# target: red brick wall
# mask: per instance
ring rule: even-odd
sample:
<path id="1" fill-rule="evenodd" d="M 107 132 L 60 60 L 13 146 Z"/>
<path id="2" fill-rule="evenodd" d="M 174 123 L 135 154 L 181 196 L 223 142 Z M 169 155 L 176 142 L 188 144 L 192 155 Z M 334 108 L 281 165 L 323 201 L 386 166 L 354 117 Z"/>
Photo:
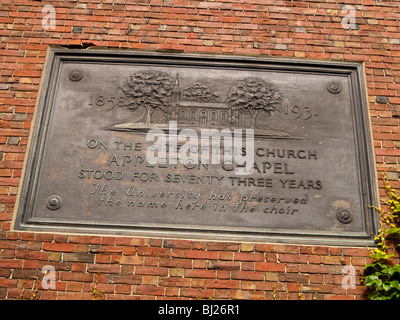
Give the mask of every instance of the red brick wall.
<path id="1" fill-rule="evenodd" d="M 353 265 L 358 271 L 369 260 L 367 248 L 354 248 L 156 239 L 102 236 L 87 236 L 18 232 L 12 231 L 12 222 L 32 118 L 38 93 L 41 74 L 48 45 L 86 46 L 194 53 L 252 55 L 364 62 L 377 168 L 379 172 L 387 171 L 393 188 L 400 188 L 400 128 L 399 124 L 400 82 L 400 1 L 347 0 L 341 4 L 336 1 L 217 0 L 203 1 L 192 0 L 99 0 L 49 1 L 1 0 L 0 11 L 0 299 L 32 298 L 39 299 L 91 299 L 94 287 L 103 292 L 96 298 L 189 298 L 300 299 L 299 295 L 306 299 L 365 299 L 366 291 L 357 278 L 356 289 L 343 289 L 342 265 Z M 49 264 L 56 269 L 56 289 L 43 289 L 42 284 L 42 267 Z M 44 30 L 42 24 L 42 7 L 51 4 L 56 10 L 56 28 Z M 345 16 L 354 14 L 356 26 L 350 30 L 344 28 L 349 21 Z M 380 181 L 381 195 L 385 192 Z M 348 6 L 342 11 L 343 4 Z"/>

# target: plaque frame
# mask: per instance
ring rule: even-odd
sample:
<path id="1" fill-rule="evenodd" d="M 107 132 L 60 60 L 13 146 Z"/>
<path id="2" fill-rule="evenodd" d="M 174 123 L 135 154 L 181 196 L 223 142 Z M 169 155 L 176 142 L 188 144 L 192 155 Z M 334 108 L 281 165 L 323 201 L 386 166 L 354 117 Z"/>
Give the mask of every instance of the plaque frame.
<path id="1" fill-rule="evenodd" d="M 125 235 L 147 237 L 178 238 L 212 240 L 290 243 L 322 245 L 361 246 L 374 245 L 372 235 L 378 228 L 377 215 L 372 207 L 379 206 L 379 201 L 374 154 L 363 67 L 363 63 L 289 59 L 279 58 L 238 56 L 185 54 L 97 49 L 84 50 L 49 47 L 41 82 L 39 96 L 32 125 L 26 158 L 14 216 L 13 230 L 44 232 L 60 232 L 86 234 Z M 243 228 L 239 230 L 228 230 L 224 227 L 202 228 L 192 225 L 176 227 L 177 226 L 138 225 L 133 227 L 122 223 L 109 224 L 57 222 L 35 217 L 32 210 L 36 192 L 51 113 L 59 74 L 62 64 L 75 62 L 96 63 L 139 63 L 205 66 L 229 66 L 235 68 L 247 68 L 323 74 L 334 74 L 348 77 L 351 83 L 350 94 L 354 120 L 354 134 L 356 138 L 360 180 L 359 191 L 365 198 L 361 199 L 365 229 L 362 234 L 351 235 L 338 231 L 331 233 L 312 231 L 306 233 L 285 231 L 281 230 L 266 232 Z M 76 72 L 70 75 L 70 81 L 80 81 L 83 76 Z M 60 206 L 55 197 L 48 206 Z M 333 94 L 338 90 L 334 85 L 327 89 Z M 346 215 L 340 218 L 346 219 Z"/>

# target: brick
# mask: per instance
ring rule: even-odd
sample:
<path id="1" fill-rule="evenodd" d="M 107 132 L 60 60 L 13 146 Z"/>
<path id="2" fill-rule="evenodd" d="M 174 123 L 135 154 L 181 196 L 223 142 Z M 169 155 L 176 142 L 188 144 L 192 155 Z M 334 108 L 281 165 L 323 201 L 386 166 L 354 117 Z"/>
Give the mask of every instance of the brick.
<path id="1" fill-rule="evenodd" d="M 16 254 L 16 258 L 31 260 L 29 259 L 38 260 L 48 260 L 48 253 L 38 251 L 34 251 L 18 250 Z"/>
<path id="2" fill-rule="evenodd" d="M 240 251 L 243 252 L 250 252 L 254 251 L 254 249 L 255 245 L 251 243 L 242 243 L 240 246 Z"/>
<path id="3" fill-rule="evenodd" d="M 206 288 L 220 288 L 239 289 L 240 287 L 240 283 L 239 281 L 231 280 L 223 280 L 213 279 L 209 279 L 207 280 L 206 281 Z"/>
<path id="4" fill-rule="evenodd" d="M 170 254 L 170 249 L 166 248 L 148 247 L 139 247 L 137 250 L 137 254 L 140 255 L 151 256 L 164 257 L 168 257 Z"/>
<path id="5" fill-rule="evenodd" d="M 263 261 L 265 260 L 264 255 L 263 253 L 248 253 L 236 252 L 234 256 L 234 260 L 237 261 Z"/>
<path id="6" fill-rule="evenodd" d="M 39 270 L 32 270 L 26 269 L 28 270 L 18 269 L 14 269 L 12 273 L 12 278 L 15 279 L 30 279 L 32 280 L 36 278 L 41 276 L 41 271 Z"/>
<path id="7" fill-rule="evenodd" d="M 36 233 L 35 236 L 35 240 L 39 242 L 45 241 L 46 242 L 52 241 L 54 239 L 54 235 L 52 234 L 44 234 Z"/>
<path id="8" fill-rule="evenodd" d="M 184 273 L 185 277 L 202 278 L 215 278 L 216 274 L 217 273 L 213 270 L 195 269 L 186 269 Z"/>
<path id="9" fill-rule="evenodd" d="M 137 286 L 135 292 L 136 294 L 158 296 L 162 296 L 164 293 L 164 289 L 163 287 L 153 286 Z"/>
<path id="10" fill-rule="evenodd" d="M 82 273 L 78 272 L 60 272 L 60 280 L 65 281 L 69 281 L 88 282 L 93 282 L 93 274 Z"/>
<path id="11" fill-rule="evenodd" d="M 60 300 L 90 300 L 91 298 L 91 297 L 90 293 L 74 292 L 58 292 L 57 299 Z"/>
<path id="12" fill-rule="evenodd" d="M 138 275 L 152 275 L 167 276 L 168 274 L 168 268 L 163 267 L 159 267 L 141 266 L 137 266 L 135 269 L 135 274 Z"/>
<path id="13" fill-rule="evenodd" d="M 165 241 L 164 239 L 163 246 L 165 248 L 175 248 L 190 249 L 191 247 L 191 241 L 189 240 L 184 240 L 166 239 Z"/>
<path id="14" fill-rule="evenodd" d="M 186 255 L 186 250 L 184 249 L 172 249 L 170 253 L 170 257 L 179 258 L 184 258 Z"/>
<path id="15" fill-rule="evenodd" d="M 83 284 L 79 282 L 72 282 L 72 281 L 67 283 L 67 290 L 70 291 L 75 292 L 73 291 L 80 292 L 81 292 L 83 287 Z"/>
<path id="16" fill-rule="evenodd" d="M 305 246 L 300 248 L 300 253 L 308 254 L 323 255 L 327 255 L 329 252 L 329 248 L 327 247 L 323 247 Z"/>
<path id="17" fill-rule="evenodd" d="M 159 258 L 155 257 L 144 257 L 144 265 L 147 266 L 157 266 Z"/>
<path id="18" fill-rule="evenodd" d="M 108 254 L 98 254 L 95 256 L 95 260 L 94 262 L 99 264 L 103 264 L 114 263 L 119 262 L 120 264 L 119 258 L 121 258 L 121 256 L 112 255 L 114 256 L 112 256 Z"/>
<path id="19" fill-rule="evenodd" d="M 12 169 L 0 169 L 0 176 L 4 177 L 8 177 L 12 176 Z"/>
<path id="20" fill-rule="evenodd" d="M 71 243 L 76 243 L 89 244 L 93 244 L 100 243 L 100 240 L 101 238 L 97 236 L 88 236 L 74 235 L 70 235 L 68 239 L 68 242 Z"/>
<path id="21" fill-rule="evenodd" d="M 204 288 L 205 286 L 205 281 L 206 281 L 205 279 L 193 278 L 192 279 L 188 278 L 183 278 L 186 280 L 190 280 L 190 285 L 188 285 L 188 287 L 190 286 L 194 288 L 198 287 L 200 288 Z"/>
<path id="22" fill-rule="evenodd" d="M 331 247 L 330 249 L 329 247 L 329 254 L 332 256 L 337 256 L 342 255 L 342 248 L 335 247 Z"/>
<path id="23" fill-rule="evenodd" d="M 177 287 L 190 287 L 191 285 L 191 279 L 187 278 L 177 277 L 169 277 L 167 278 L 160 278 L 158 285 L 168 287 L 170 286 Z"/>
<path id="24" fill-rule="evenodd" d="M 343 255 L 346 256 L 358 256 L 363 257 L 368 256 L 370 252 L 369 249 L 365 248 L 343 248 Z"/>
<path id="25" fill-rule="evenodd" d="M 303 255 L 287 254 L 279 254 L 278 258 L 280 262 L 285 263 L 285 262 L 294 263 L 307 263 L 308 257 L 307 255 Z"/>
<path id="26" fill-rule="evenodd" d="M 285 252 L 285 247 L 284 245 L 270 244 L 265 244 L 257 243 L 255 246 L 255 251 L 266 252 L 270 253 L 274 253 Z"/>
<path id="27" fill-rule="evenodd" d="M 166 267 L 186 268 L 191 268 L 192 266 L 192 260 L 188 259 L 184 259 L 174 258 L 173 259 L 167 258 L 160 258 L 158 261 L 159 266 Z"/>
<path id="28" fill-rule="evenodd" d="M 332 264 L 341 265 L 343 260 L 344 263 L 344 260 L 339 256 L 324 256 L 323 259 L 323 264 L 330 265 Z"/>
<path id="29" fill-rule="evenodd" d="M 46 261 L 39 261 L 38 266 L 39 269 L 41 269 L 46 265 L 50 265 L 55 268 L 56 271 L 70 271 L 71 269 L 71 264 L 70 262 L 54 261 L 53 261 L 50 263 Z"/>
<path id="30" fill-rule="evenodd" d="M 329 273 L 329 266 L 323 265 L 315 265 L 301 264 L 300 267 L 300 271 L 306 273 L 317 273 L 322 274 Z"/>
<path id="31" fill-rule="evenodd" d="M 82 253 L 66 253 L 64 254 L 63 255 L 63 261 L 76 262 L 80 262 L 93 263 L 95 258 L 94 255 Z"/>
<path id="32" fill-rule="evenodd" d="M 15 279 L 8 279 L 0 278 L 0 287 L 7 288 L 15 288 L 17 285 L 17 280 Z"/>
<path id="33" fill-rule="evenodd" d="M 51 243 L 45 242 L 43 245 L 43 250 L 45 251 L 49 251 L 68 252 L 74 252 L 75 250 L 75 244 L 61 243 Z"/>
<path id="34" fill-rule="evenodd" d="M 238 262 L 224 261 L 208 260 L 207 264 L 207 268 L 209 269 L 228 270 L 240 270 L 240 263 Z"/>
<path id="35" fill-rule="evenodd" d="M 207 250 L 212 250 L 225 251 L 235 251 L 239 250 L 239 244 L 235 243 L 225 242 L 208 242 L 207 245 Z"/>
<path id="36" fill-rule="evenodd" d="M 119 273 L 120 271 L 120 266 L 118 265 L 100 264 L 88 264 L 87 267 L 87 272 L 96 273 L 102 273 L 106 274 L 113 273 Z"/>
<path id="37" fill-rule="evenodd" d="M 23 263 L 23 260 L 11 259 L 0 259 L 0 268 L 21 268 Z"/>
<path id="38" fill-rule="evenodd" d="M 123 251 L 123 247 L 121 246 L 115 246 L 109 245 L 111 246 L 103 245 L 91 245 L 90 248 L 90 252 L 95 253 L 119 253 Z"/>
<path id="39" fill-rule="evenodd" d="M 109 274 L 108 277 L 108 283 L 111 284 L 127 284 L 134 285 L 141 284 L 142 280 L 142 276 L 138 276 L 134 275 L 124 276 L 116 274 Z"/>
<path id="40" fill-rule="evenodd" d="M 186 250 L 186 257 L 192 259 L 217 259 L 218 257 L 218 252 L 213 251 L 209 251 L 191 250 Z"/>
<path id="41" fill-rule="evenodd" d="M 170 276 L 173 277 L 183 277 L 184 275 L 184 269 L 182 268 L 170 268 Z"/>
<path id="42" fill-rule="evenodd" d="M 308 283 L 309 276 L 304 274 L 285 273 L 280 273 L 278 277 L 279 279 L 279 281 L 285 282 Z"/>
<path id="43" fill-rule="evenodd" d="M 284 263 L 280 263 L 262 262 L 256 262 L 255 265 L 255 270 L 258 271 L 266 271 L 281 272 L 285 272 L 286 266 Z"/>
<path id="44" fill-rule="evenodd" d="M 249 291 L 241 290 L 230 290 L 230 299 L 251 300 L 249 299 L 259 300 L 264 298 L 264 293 L 262 292 Z"/>
<path id="45" fill-rule="evenodd" d="M 213 293 L 214 293 L 213 289 L 206 289 L 186 288 L 182 288 L 181 291 L 181 295 L 184 297 L 188 297 L 200 299 L 200 298 L 209 299 L 213 297 Z"/>
<path id="46" fill-rule="evenodd" d="M 115 293 L 117 294 L 119 293 L 124 294 L 128 294 L 128 295 L 130 294 L 132 290 L 132 286 L 130 285 L 117 284 L 116 286 L 115 284 Z"/>
<path id="47" fill-rule="evenodd" d="M 231 271 L 231 278 L 233 279 L 248 280 L 261 281 L 264 279 L 264 275 L 262 272 L 242 271 L 238 271 L 234 270 L 236 271 Z"/>
<path id="48" fill-rule="evenodd" d="M 139 256 L 120 256 L 119 260 L 118 258 L 118 263 L 123 264 L 139 265 L 143 265 L 144 261 L 144 258 Z"/>

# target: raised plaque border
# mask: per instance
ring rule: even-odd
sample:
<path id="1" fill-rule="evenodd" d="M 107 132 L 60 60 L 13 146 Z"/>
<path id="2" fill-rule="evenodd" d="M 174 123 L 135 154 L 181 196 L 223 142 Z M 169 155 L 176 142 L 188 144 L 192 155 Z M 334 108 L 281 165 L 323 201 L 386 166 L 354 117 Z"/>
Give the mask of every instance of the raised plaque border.
<path id="1" fill-rule="evenodd" d="M 22 179 L 22 183 L 17 199 L 14 217 L 13 230 L 19 230 L 44 232 L 116 235 L 213 240 L 265 242 L 355 246 L 374 245 L 372 234 L 378 229 L 377 215 L 372 207 L 378 206 L 379 200 L 370 121 L 366 96 L 363 63 L 340 62 L 240 56 L 181 54 L 120 50 L 94 49 L 86 50 L 49 47 L 40 87 L 40 93 L 35 112 Z M 133 227 L 118 223 L 111 225 L 54 222 L 36 219 L 32 211 L 43 153 L 51 109 L 61 65 L 70 62 L 117 63 L 149 63 L 153 65 L 167 65 L 165 64 L 200 66 L 230 66 L 234 68 L 246 68 L 272 70 L 278 70 L 284 72 L 303 72 L 345 76 L 349 77 L 351 85 L 351 103 L 353 110 L 360 180 L 359 191 L 365 197 L 361 200 L 365 225 L 365 234 L 350 235 L 336 231 L 331 234 L 316 231 L 305 234 L 279 230 L 269 233 L 250 230 L 231 231 L 216 227 L 209 230 L 195 226 L 163 227 L 149 225 Z M 78 75 L 72 75 L 72 82 Z"/>

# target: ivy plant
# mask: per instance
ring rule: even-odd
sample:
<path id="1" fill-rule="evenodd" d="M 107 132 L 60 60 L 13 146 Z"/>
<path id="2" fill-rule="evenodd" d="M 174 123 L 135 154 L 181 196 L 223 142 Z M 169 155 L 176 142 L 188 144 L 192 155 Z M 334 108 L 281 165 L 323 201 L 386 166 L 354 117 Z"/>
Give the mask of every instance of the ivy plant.
<path id="1" fill-rule="evenodd" d="M 389 247 L 387 243 L 390 239 L 397 249 L 400 245 L 400 229 L 399 225 L 400 215 L 400 197 L 396 194 L 396 190 L 391 187 L 387 179 L 386 174 L 382 178 L 385 184 L 385 189 L 389 199 L 388 203 L 384 203 L 387 207 L 387 212 L 381 208 L 374 208 L 379 212 L 380 224 L 380 228 L 377 235 L 374 236 L 374 239 L 377 243 L 377 248 L 371 251 L 370 256 L 373 260 L 371 264 L 364 265 L 365 275 L 362 279 L 364 283 L 371 291 L 368 297 L 371 300 L 400 300 L 400 265 L 394 261 L 394 253 L 388 253 Z"/>

